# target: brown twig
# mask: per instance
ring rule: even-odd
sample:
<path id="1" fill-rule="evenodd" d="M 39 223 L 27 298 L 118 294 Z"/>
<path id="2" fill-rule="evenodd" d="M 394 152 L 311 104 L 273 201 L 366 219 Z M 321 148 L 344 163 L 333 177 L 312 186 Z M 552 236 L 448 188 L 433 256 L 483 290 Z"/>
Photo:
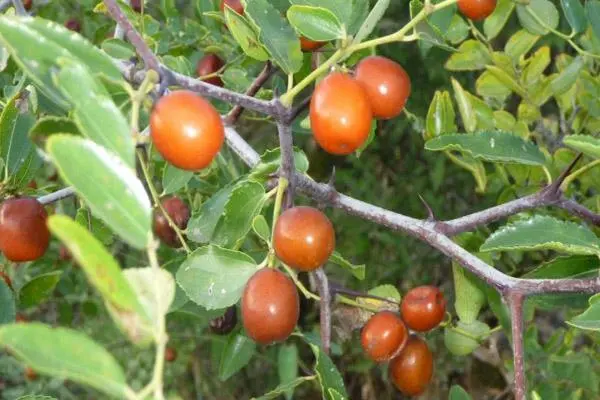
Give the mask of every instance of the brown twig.
<path id="1" fill-rule="evenodd" d="M 254 97 L 275 71 L 270 61 L 267 61 L 263 69 L 253 82 L 246 92 L 246 96 Z M 241 106 L 237 104 L 226 116 L 224 119 L 225 123 L 229 125 L 235 125 L 245 109 Z"/>

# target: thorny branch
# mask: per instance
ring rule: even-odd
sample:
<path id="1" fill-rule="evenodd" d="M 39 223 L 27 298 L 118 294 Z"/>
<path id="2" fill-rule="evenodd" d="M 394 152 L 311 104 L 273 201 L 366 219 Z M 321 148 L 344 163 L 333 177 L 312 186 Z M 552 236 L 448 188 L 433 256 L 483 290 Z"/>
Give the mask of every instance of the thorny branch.
<path id="1" fill-rule="evenodd" d="M 526 396 L 524 364 L 523 333 L 523 301 L 529 295 L 545 293 L 594 293 L 600 291 L 600 277 L 592 279 L 520 279 L 504 274 L 456 244 L 450 237 L 459 233 L 465 232 L 523 211 L 546 206 L 555 206 L 596 225 L 600 225 L 600 216 L 571 199 L 566 199 L 560 189 L 561 182 L 556 182 L 535 194 L 459 218 L 447 221 L 420 220 L 384 209 L 337 192 L 331 185 L 317 183 L 306 176 L 294 172 L 290 121 L 305 104 L 291 110 L 282 107 L 278 99 L 265 101 L 217 87 L 177 73 L 160 64 L 113 0 L 104 0 L 114 19 L 121 25 L 147 67 L 161 71 L 169 84 L 178 86 L 215 98 L 275 117 L 281 121 L 278 127 L 282 156 L 281 175 L 288 177 L 294 188 L 316 201 L 345 211 L 361 218 L 413 236 L 427 243 L 458 263 L 497 289 L 509 305 L 511 313 L 515 376 L 515 395 L 517 400 L 524 400 Z M 226 131 L 227 144 L 251 168 L 260 161 L 258 153 L 240 136 L 234 128 L 227 126 Z M 144 71 L 134 71 L 134 66 L 121 63 L 120 67 L 126 79 L 136 83 L 143 81 Z M 73 194 L 72 190 L 68 188 L 39 198 L 42 203 L 47 204 Z M 314 275 L 318 278 L 322 300 L 329 292 L 326 276 L 322 269 Z M 321 304 L 321 318 L 326 320 L 326 335 L 330 327 L 330 311 Z M 325 335 L 323 342 L 325 348 L 329 345 L 330 337 Z"/>
<path id="2" fill-rule="evenodd" d="M 245 94 L 251 97 L 255 96 L 262 87 L 268 80 L 271 77 L 275 70 L 272 65 L 271 61 L 267 61 L 263 69 L 257 77 L 252 83 L 248 89 Z M 224 119 L 227 125 L 235 125 L 243 112 L 244 108 L 239 105 L 237 105 L 230 111 Z"/>

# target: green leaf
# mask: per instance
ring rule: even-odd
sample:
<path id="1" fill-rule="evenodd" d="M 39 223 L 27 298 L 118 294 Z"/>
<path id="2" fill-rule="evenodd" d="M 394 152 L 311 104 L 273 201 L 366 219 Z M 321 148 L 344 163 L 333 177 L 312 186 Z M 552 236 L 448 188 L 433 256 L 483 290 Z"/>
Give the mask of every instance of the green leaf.
<path id="1" fill-rule="evenodd" d="M 528 5 L 517 4 L 517 14 L 521 25 L 531 33 L 537 35 L 545 35 L 549 33 L 551 29 L 555 29 L 558 27 L 559 19 L 559 14 L 555 4 L 548 0 L 530 0 Z"/>
<path id="2" fill-rule="evenodd" d="M 460 113 L 463 125 L 467 132 L 473 132 L 476 128 L 477 121 L 468 93 L 464 90 L 460 84 L 456 79 L 452 78 L 451 81 L 454 92 L 454 96 Z"/>
<path id="3" fill-rule="evenodd" d="M 505 46 L 504 51 L 515 63 L 519 60 L 521 56 L 525 55 L 535 44 L 540 38 L 540 36 L 531 33 L 526 30 L 520 30 L 510 37 Z"/>
<path id="4" fill-rule="evenodd" d="M 328 261 L 337 265 L 350 271 L 354 277 L 360 280 L 365 280 L 366 265 L 362 264 L 356 265 L 347 260 L 339 253 L 334 251 Z"/>
<path id="5" fill-rule="evenodd" d="M 226 203 L 222 215 L 217 224 L 214 231 L 212 241 L 216 244 L 226 247 L 237 247 L 240 241 L 243 241 L 250 230 L 254 219 L 261 211 L 266 199 L 263 185 L 255 181 L 244 181 L 235 186 Z"/>
<path id="6" fill-rule="evenodd" d="M 249 179 L 266 179 L 277 171 L 280 165 L 281 159 L 281 152 L 279 147 L 274 149 L 270 149 L 261 155 L 260 160 L 261 160 L 252 170 L 249 175 Z M 294 162 L 297 173 L 306 173 L 309 167 L 309 163 L 308 159 L 303 151 L 297 148 L 294 148 Z"/>
<path id="7" fill-rule="evenodd" d="M 502 102 L 511 94 L 511 90 L 509 89 L 489 71 L 484 71 L 479 77 L 476 82 L 476 93 L 485 98 L 493 98 L 497 99 Z"/>
<path id="8" fill-rule="evenodd" d="M 355 36 L 353 42 L 354 44 L 358 44 L 368 37 L 372 32 L 377 24 L 381 19 L 385 13 L 390 3 L 390 0 L 378 0 L 365 20 Z"/>
<path id="9" fill-rule="evenodd" d="M 348 397 L 342 377 L 337 368 L 329 356 L 323 352 L 320 346 L 310 341 L 305 337 L 313 352 L 316 359 L 314 369 L 321 387 L 324 399 L 331 400 L 344 399 L 348 399 Z"/>
<path id="10" fill-rule="evenodd" d="M 277 362 L 278 374 L 280 383 L 280 387 L 291 384 L 293 382 L 298 378 L 298 362 L 299 360 L 298 349 L 295 344 L 284 345 L 279 347 Z M 293 398 L 294 388 L 284 391 L 284 395 L 287 400 L 291 400 Z"/>
<path id="11" fill-rule="evenodd" d="M 432 151 L 455 150 L 469 154 L 477 159 L 481 159 L 492 162 L 516 163 L 530 165 L 543 165 L 545 161 L 544 155 L 535 144 L 531 143 L 509 133 L 488 131 L 472 134 L 456 134 L 446 135 L 426 141 L 425 148 Z"/>
<path id="12" fill-rule="evenodd" d="M 311 381 L 315 378 L 312 376 L 301 377 L 296 379 L 295 380 L 285 384 L 281 384 L 271 391 L 257 398 L 252 398 L 252 400 L 271 400 L 278 399 L 282 395 L 284 395 L 298 386 L 307 381 Z"/>
<path id="13" fill-rule="evenodd" d="M 257 215 L 252 222 L 252 229 L 266 244 L 270 244 L 271 235 L 271 231 L 269 226 L 264 216 L 262 215 Z"/>
<path id="14" fill-rule="evenodd" d="M 583 389 L 594 394 L 590 397 L 598 398 L 600 383 L 597 374 L 595 370 L 596 360 L 591 360 L 589 355 L 582 352 L 563 355 L 554 354 L 550 355 L 547 367 L 547 372 L 551 381 L 556 382 L 568 382 L 578 389 L 579 394 L 568 397 L 574 400 L 583 398 L 582 393 Z"/>
<path id="15" fill-rule="evenodd" d="M 563 221 L 547 216 L 538 216 L 525 220 L 518 221 L 512 224 L 506 225 L 492 234 L 481 247 L 481 251 L 539 250 L 553 250 L 566 253 L 600 255 L 600 239 L 586 227 L 576 223 Z"/>
<path id="16" fill-rule="evenodd" d="M 229 7 L 225 7 L 225 17 L 226 23 L 232 35 L 238 44 L 239 44 L 246 55 L 259 61 L 265 61 L 269 59 L 269 55 L 260 42 L 258 37 L 258 33 L 247 19 L 233 11 Z"/>
<path id="17" fill-rule="evenodd" d="M 72 115 L 76 124 L 83 135 L 119 156 L 125 164 L 135 169 L 135 143 L 128 123 L 121 111 L 115 104 L 105 88 L 96 81 L 84 66 L 69 59 L 56 60 L 61 67 L 59 72 L 54 77 L 57 85 L 73 107 Z"/>
<path id="18" fill-rule="evenodd" d="M 288 0 L 293 5 L 316 7 L 327 9 L 329 11 L 339 19 L 340 23 L 346 26 L 350 24 L 356 1 L 349 5 L 347 0 Z"/>
<path id="19" fill-rule="evenodd" d="M 452 54 L 446 63 L 445 68 L 452 71 L 473 71 L 482 69 L 491 62 L 491 56 L 488 50 L 484 44 L 477 40 L 469 39 L 462 43 L 458 49 L 458 51 Z"/>
<path id="20" fill-rule="evenodd" d="M 116 233 L 132 246 L 141 249 L 145 247 L 151 236 L 151 205 L 147 194 L 141 182 L 136 175 L 134 170 L 123 163 L 121 159 L 104 148 L 89 140 L 68 135 L 55 135 L 48 139 L 47 150 L 65 182 L 73 186 L 78 195 L 82 197 L 94 214 L 100 218 Z"/>
<path id="21" fill-rule="evenodd" d="M 586 30 L 587 22 L 585 11 L 583 6 L 580 0 L 561 0 L 561 6 L 564 14 L 574 33 L 580 33 Z"/>
<path id="22" fill-rule="evenodd" d="M 274 8 L 268 0 L 246 0 L 245 13 L 254 23 L 259 29 L 259 36 L 260 40 L 268 51 L 276 64 L 279 65 L 286 74 L 295 73 L 302 67 L 303 57 L 300 46 L 300 43 L 293 29 L 281 15 L 278 10 Z"/>
<path id="23" fill-rule="evenodd" d="M 368 294 L 388 299 L 395 301 L 399 303 L 402 297 L 400 293 L 396 287 L 392 285 L 388 284 L 383 284 L 385 285 L 380 285 L 368 291 Z"/>
<path id="24" fill-rule="evenodd" d="M 352 0 L 352 12 L 346 29 L 348 34 L 354 35 L 358 32 L 361 27 L 363 23 L 367 18 L 369 14 L 369 0 Z"/>
<path id="25" fill-rule="evenodd" d="M 231 185 L 222 188 L 209 199 L 203 203 L 199 213 L 191 217 L 186 230 L 188 238 L 198 243 L 207 243 L 211 241 L 217 225 L 224 211 L 228 200 L 235 186 Z"/>
<path id="26" fill-rule="evenodd" d="M 480 344 L 480 340 L 486 338 L 489 334 L 490 329 L 488 325 L 479 321 L 474 321 L 471 323 L 466 323 L 459 320 L 455 326 L 447 326 L 444 330 L 444 342 L 448 350 L 453 354 L 457 356 L 463 356 L 472 353 Z"/>
<path id="27" fill-rule="evenodd" d="M 494 10 L 493 13 L 484 20 L 483 25 L 484 32 L 488 39 L 489 40 L 494 39 L 502 30 L 506 24 L 512 13 L 514 9 L 515 5 L 511 0 L 498 0 L 498 1 Z"/>
<path id="28" fill-rule="evenodd" d="M 15 301 L 14 294 L 13 290 L 7 285 L 3 279 L 0 279 L 0 325 L 10 323 L 15 321 L 16 311 Z"/>
<path id="29" fill-rule="evenodd" d="M 549 65 L 551 60 L 550 55 L 550 50 L 549 46 L 543 46 L 536 51 L 532 56 L 528 58 L 527 65 L 523 70 L 521 74 L 521 81 L 524 86 L 530 86 L 540 81 L 543 76 L 543 73 Z"/>
<path id="30" fill-rule="evenodd" d="M 103 51 L 110 56 L 118 59 L 127 60 L 134 56 L 135 56 L 135 47 L 127 42 L 123 40 L 115 38 L 111 38 L 103 41 L 101 46 Z"/>
<path id="31" fill-rule="evenodd" d="M 48 273 L 42 274 L 35 277 L 23 285 L 19 292 L 19 302 L 21 306 L 26 308 L 36 306 L 48 298 L 52 293 L 61 278 L 62 271 L 56 271 Z"/>
<path id="32" fill-rule="evenodd" d="M 600 303 L 596 302 L 596 303 L 590 305 L 590 307 L 581 314 L 574 317 L 570 320 L 565 322 L 570 325 L 580 329 L 593 331 L 600 332 Z"/>
<path id="33" fill-rule="evenodd" d="M 595 158 L 600 158 L 600 139 L 591 136 L 579 135 L 571 135 L 564 138 L 563 143 L 567 146 L 575 150 L 580 151 L 589 156 Z"/>
<path id="34" fill-rule="evenodd" d="M 518 94 L 523 98 L 527 98 L 528 95 L 525 89 L 520 86 L 518 82 L 502 69 L 498 67 L 489 65 L 485 67 L 487 71 L 491 73 L 497 80 L 507 88 L 513 91 Z"/>
<path id="35" fill-rule="evenodd" d="M 27 185 L 33 177 L 41 165 L 41 160 L 37 154 L 33 145 L 28 136 L 28 133 L 35 121 L 34 117 L 29 109 L 30 108 L 27 98 L 27 92 L 23 92 L 23 95 L 19 94 L 10 99 L 2 111 L 0 118 L 0 157 L 4 162 L 3 168 L 0 168 L 0 172 L 4 169 L 3 180 L 6 176 L 15 184 L 20 187 Z"/>
<path id="36" fill-rule="evenodd" d="M 585 65 L 584 60 L 581 56 L 578 56 L 564 69 L 551 81 L 551 83 L 553 94 L 558 95 L 563 94 L 569 90 L 576 82 L 582 70 Z"/>
<path id="37" fill-rule="evenodd" d="M 174 193 L 185 187 L 194 175 L 193 171 L 188 171 L 179 169 L 175 167 L 167 163 L 163 171 L 162 181 L 163 191 L 163 195 L 170 194 Z"/>
<path id="38" fill-rule="evenodd" d="M 256 343 L 246 336 L 240 333 L 229 336 L 227 343 L 223 349 L 221 357 L 221 361 L 219 367 L 219 379 L 224 382 L 248 364 L 255 352 L 256 348 Z"/>
<path id="39" fill-rule="evenodd" d="M 450 94 L 446 91 L 436 91 L 433 99 L 429 107 L 426 119 L 425 140 L 430 139 L 456 131 L 455 116 L 454 107 L 450 98 Z"/>
<path id="40" fill-rule="evenodd" d="M 493 112 L 489 105 L 479 98 L 469 93 L 468 94 L 469 99 L 475 113 L 477 122 L 477 129 L 482 130 L 487 130 L 495 128 Z"/>
<path id="41" fill-rule="evenodd" d="M 176 275 L 177 282 L 191 300 L 209 310 L 225 308 L 236 303 L 240 298 L 246 283 L 257 270 L 257 266 L 254 260 L 246 254 L 212 245 L 199 248 L 189 255 L 180 267 Z"/>
<path id="42" fill-rule="evenodd" d="M 62 328 L 53 328 L 40 323 L 19 324 L 0 326 L 0 344 L 7 347 L 11 353 L 38 372 L 60 378 L 87 385 L 108 395 L 120 398 L 124 398 L 129 390 L 127 386 L 124 372 L 111 354 L 84 334 L 73 330 Z"/>
<path id="43" fill-rule="evenodd" d="M 471 397 L 467 391 L 461 387 L 457 385 L 453 385 L 450 389 L 450 393 L 448 397 L 448 400 L 471 400 Z"/>
<path id="44" fill-rule="evenodd" d="M 600 39 L 600 1 L 596 0 L 587 0 L 585 7 L 586 14 L 590 24 L 593 33 L 597 39 Z"/>
<path id="45" fill-rule="evenodd" d="M 324 8 L 294 5 L 287 10 L 287 18 L 295 29 L 303 36 L 309 39 L 317 41 L 328 41 L 345 38 L 345 29 L 336 16 L 330 11 Z"/>
<path id="46" fill-rule="evenodd" d="M 448 29 L 444 34 L 445 39 L 451 43 L 456 45 L 464 41 L 468 37 L 470 30 L 469 25 L 457 14 L 455 14 L 452 19 L 451 23 Z"/>
<path id="47" fill-rule="evenodd" d="M 51 232 L 63 242 L 78 264 L 82 268 L 91 284 L 96 288 L 107 302 L 124 312 L 143 314 L 141 306 L 134 291 L 126 279 L 114 258 L 90 232 L 82 226 L 68 217 L 59 214 L 48 217 L 48 226 Z"/>
<path id="48" fill-rule="evenodd" d="M 22 396 L 17 399 L 18 400 L 58 400 L 55 398 L 50 396 L 38 395 L 25 395 L 27 396 Z"/>
<path id="49" fill-rule="evenodd" d="M 62 117 L 48 116 L 44 116 L 36 121 L 34 126 L 29 130 L 29 136 L 34 143 L 35 141 L 38 145 L 42 145 L 47 138 L 52 135 L 58 133 L 64 133 L 76 135 L 81 134 L 74 122 L 70 119 Z"/>
<path id="50" fill-rule="evenodd" d="M 484 293 L 479 286 L 478 278 L 463 268 L 458 264 L 453 261 L 453 273 L 455 296 L 455 310 L 461 321 L 468 324 L 476 321 L 480 311 L 487 301 Z"/>

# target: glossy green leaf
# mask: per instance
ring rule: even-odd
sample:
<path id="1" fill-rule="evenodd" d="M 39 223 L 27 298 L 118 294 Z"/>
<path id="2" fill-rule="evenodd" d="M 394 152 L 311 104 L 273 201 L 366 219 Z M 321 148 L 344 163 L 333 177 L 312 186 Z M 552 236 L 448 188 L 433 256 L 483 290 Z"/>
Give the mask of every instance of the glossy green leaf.
<path id="1" fill-rule="evenodd" d="M 37 120 L 32 128 L 30 129 L 29 134 L 30 139 L 38 145 L 42 145 L 49 136 L 59 133 L 64 133 L 76 135 L 81 134 L 75 124 L 71 119 L 63 117 L 46 116 Z"/>
<path id="2" fill-rule="evenodd" d="M 585 7 L 586 14 L 593 32 L 596 38 L 600 40 L 600 1 L 596 0 L 587 0 Z"/>
<path id="3" fill-rule="evenodd" d="M 314 369 L 321 387 L 324 399 L 329 400 L 348 399 L 348 397 L 342 377 L 337 368 L 329 356 L 323 352 L 321 347 L 317 344 L 310 340 L 305 336 L 314 354 L 316 360 Z"/>
<path id="4" fill-rule="evenodd" d="M 585 11 L 583 5 L 581 4 L 581 0 L 561 0 L 561 6 L 564 14 L 574 33 L 579 33 L 583 32 L 586 28 L 588 23 L 586 17 Z"/>
<path id="5" fill-rule="evenodd" d="M 519 137 L 503 132 L 484 131 L 479 133 L 471 134 L 456 134 L 446 135 L 430 140 L 425 144 L 425 148 L 433 151 L 452 150 L 456 150 L 467 153 L 476 158 L 494 162 L 517 163 L 531 165 L 543 165 L 545 161 L 544 155 L 535 144 L 525 141 Z"/>
<path id="6" fill-rule="evenodd" d="M 512 59 L 515 63 L 531 49 L 540 38 L 540 35 L 533 34 L 524 29 L 517 32 L 510 37 L 506 44 L 504 49 L 506 54 Z"/>
<path id="7" fill-rule="evenodd" d="M 211 241 L 217 225 L 224 211 L 228 200 L 235 186 L 232 185 L 224 187 L 217 192 L 209 199 L 203 203 L 198 214 L 193 215 L 189 222 L 186 230 L 188 238 L 198 243 L 207 243 Z"/>
<path id="8" fill-rule="evenodd" d="M 252 222 L 252 228 L 256 235 L 260 237 L 266 244 L 270 243 L 271 237 L 271 231 L 269 226 L 264 216 L 262 215 L 257 215 Z"/>
<path id="9" fill-rule="evenodd" d="M 270 57 L 260 42 L 257 31 L 255 29 L 247 19 L 233 11 L 229 7 L 225 7 L 225 17 L 226 23 L 232 35 L 238 44 L 239 44 L 246 55 L 259 61 L 266 61 Z"/>
<path id="10" fill-rule="evenodd" d="M 91 284 L 97 289 L 106 301 L 125 313 L 136 313 L 144 317 L 146 316 L 133 289 L 128 282 L 116 261 L 112 256 L 103 246 L 87 229 L 68 217 L 59 214 L 48 217 L 48 226 L 53 235 L 57 236 L 70 252 L 74 259 L 83 270 Z"/>
<path id="11" fill-rule="evenodd" d="M 445 65 L 446 69 L 453 71 L 473 71 L 482 69 L 491 62 L 491 56 L 486 46 L 482 43 L 476 40 L 470 39 L 462 43 L 457 52 L 451 55 Z"/>
<path id="12" fill-rule="evenodd" d="M 388 284 L 383 284 L 385 285 L 380 285 L 368 291 L 368 294 L 400 302 L 402 297 L 400 293 L 396 287 L 392 285 Z"/>
<path id="13" fill-rule="evenodd" d="M 464 127 L 467 132 L 473 132 L 475 129 L 477 124 L 477 120 L 471 103 L 468 94 L 456 79 L 452 78 L 451 80 L 455 99 L 458 106 L 459 112 L 461 116 L 462 122 Z"/>
<path id="14" fill-rule="evenodd" d="M 280 385 L 271 391 L 257 398 L 252 398 L 252 400 L 274 400 L 280 398 L 280 396 L 284 395 L 290 391 L 294 390 L 298 386 L 305 382 L 313 380 L 315 378 L 312 376 L 308 376 L 304 377 L 301 377 L 294 380 L 285 384 Z"/>
<path id="15" fill-rule="evenodd" d="M 289 385 L 298 378 L 298 364 L 299 360 L 298 349 L 295 344 L 290 344 L 288 345 L 282 345 L 279 349 L 277 359 L 277 366 L 280 385 L 281 386 Z M 293 397 L 294 389 L 290 388 L 284 392 L 284 395 L 287 400 L 291 400 Z"/>
<path id="16" fill-rule="evenodd" d="M 536 51 L 532 56 L 528 58 L 527 65 L 523 70 L 521 74 L 521 83 L 525 86 L 529 86 L 539 81 L 542 76 L 543 78 L 543 73 L 551 62 L 550 51 L 549 46 L 543 46 Z"/>
<path id="17" fill-rule="evenodd" d="M 330 257 L 329 262 L 337 265 L 351 272 L 353 276 L 360 280 L 364 280 L 365 276 L 366 268 L 365 264 L 356 265 L 347 260 L 339 253 L 334 251 Z"/>
<path id="18" fill-rule="evenodd" d="M 368 16 L 364 21 L 362 25 L 355 36 L 353 43 L 359 43 L 365 40 L 372 32 L 377 24 L 381 19 L 385 13 L 390 3 L 390 0 L 378 0 L 371 10 Z"/>
<path id="19" fill-rule="evenodd" d="M 177 282 L 191 300 L 209 310 L 225 308 L 236 303 L 239 299 L 247 281 L 257 270 L 257 266 L 254 260 L 246 254 L 212 245 L 195 249 L 181 265 L 176 275 Z"/>
<path id="20" fill-rule="evenodd" d="M 553 94 L 558 95 L 566 93 L 576 82 L 580 75 L 580 73 L 583 69 L 585 65 L 584 60 L 581 56 L 577 57 L 551 81 L 551 85 Z"/>
<path id="21" fill-rule="evenodd" d="M 450 390 L 449 396 L 448 400 L 469 400 L 473 399 L 471 397 L 461 386 L 457 385 L 453 385 Z"/>
<path id="22" fill-rule="evenodd" d="M 273 7 L 268 0 L 246 0 L 245 13 L 254 23 L 259 29 L 259 38 L 270 54 L 274 62 L 281 67 L 283 71 L 287 74 L 293 73 L 299 71 L 302 65 L 303 57 L 300 47 L 300 43 L 294 31 L 284 18 L 283 19 L 278 10 Z"/>
<path id="23" fill-rule="evenodd" d="M 222 214 L 215 228 L 212 239 L 213 243 L 226 247 L 235 247 L 243 240 L 250 230 L 254 219 L 261 211 L 266 199 L 265 194 L 264 186 L 258 182 L 249 180 L 241 182 L 235 186 L 226 203 Z"/>
<path id="24" fill-rule="evenodd" d="M 120 39 L 115 38 L 111 38 L 102 42 L 101 46 L 103 51 L 110 56 L 118 59 L 127 60 L 136 55 L 135 49 L 132 45 L 125 41 Z"/>
<path id="25" fill-rule="evenodd" d="M 0 170 L 1 179 L 8 178 L 15 184 L 20 187 L 27 185 L 41 166 L 42 162 L 37 154 L 28 134 L 35 121 L 35 119 L 31 112 L 29 104 L 27 100 L 27 92 L 23 92 L 23 97 L 18 95 L 10 99 L 4 107 L 0 116 L 0 159 L 4 160 L 4 165 Z"/>
<path id="26" fill-rule="evenodd" d="M 452 19 L 447 31 L 443 34 L 446 40 L 453 44 L 458 44 L 464 41 L 468 37 L 470 30 L 469 25 L 465 22 L 463 18 L 457 14 L 455 14 Z"/>
<path id="27" fill-rule="evenodd" d="M 506 98 L 511 94 L 511 90 L 508 88 L 497 78 L 489 71 L 486 71 L 480 75 L 476 82 L 476 90 L 477 94 L 485 98 L 495 98 L 502 101 Z"/>
<path id="28" fill-rule="evenodd" d="M 492 234 L 481 247 L 481 251 L 539 250 L 553 250 L 566 253 L 577 254 L 600 254 L 600 239 L 590 230 L 586 227 L 576 223 L 563 221 L 547 216 L 538 215 L 526 220 L 522 220 L 502 227 Z"/>
<path id="29" fill-rule="evenodd" d="M 16 312 L 16 308 L 14 294 L 13 290 L 7 285 L 3 279 L 0 279 L 0 325 L 10 323 L 15 321 Z"/>
<path id="30" fill-rule="evenodd" d="M 490 73 L 500 82 L 507 88 L 525 98 L 527 97 L 527 93 L 525 89 L 519 85 L 519 83 L 515 80 L 502 69 L 498 67 L 489 65 L 484 68 Z"/>
<path id="31" fill-rule="evenodd" d="M 575 150 L 580 151 L 589 156 L 595 158 L 600 158 L 600 139 L 591 136 L 579 135 L 571 135 L 564 138 L 563 143 L 567 146 Z"/>
<path id="32" fill-rule="evenodd" d="M 23 285 L 19 292 L 19 305 L 26 308 L 35 306 L 41 303 L 51 295 L 59 281 L 63 271 L 55 271 L 48 273 L 42 274 L 35 277 Z"/>
<path id="33" fill-rule="evenodd" d="M 307 6 L 293 5 L 287 10 L 287 18 L 295 29 L 303 36 L 309 39 L 317 41 L 329 41 L 345 37 L 345 30 L 343 26 L 336 16 L 330 11 L 324 8 Z"/>
<path id="34" fill-rule="evenodd" d="M 425 139 L 429 139 L 433 138 L 456 131 L 455 116 L 454 107 L 450 98 L 450 94 L 444 90 L 444 92 L 436 91 L 428 111 L 425 124 Z"/>
<path id="35" fill-rule="evenodd" d="M 517 4 L 517 14 L 521 25 L 531 33 L 537 35 L 545 35 L 549 33 L 551 29 L 556 29 L 559 22 L 559 13 L 554 3 L 548 0 L 530 0 L 528 5 Z"/>
<path id="36" fill-rule="evenodd" d="M 123 398 L 128 389 L 124 372 L 119 364 L 106 350 L 83 333 L 69 329 L 52 327 L 39 323 L 5 325 L 0 327 L 0 344 L 8 348 L 11 353 L 38 372 L 59 378 L 66 379 L 89 386 L 108 395 Z"/>
<path id="37" fill-rule="evenodd" d="M 348 0 L 288 0 L 293 5 L 316 7 L 325 8 L 338 18 L 341 23 L 347 26 L 350 22 L 355 4 L 348 4 Z M 356 1 L 352 2 L 355 3 Z"/>
<path id="38" fill-rule="evenodd" d="M 576 387 L 579 394 L 570 396 L 569 399 L 577 400 L 584 398 L 582 395 L 584 390 L 589 393 L 593 393 L 592 397 L 597 398 L 599 395 L 600 381 L 594 367 L 597 360 L 590 358 L 594 356 L 583 352 L 574 352 L 562 355 L 556 354 L 551 354 L 547 369 L 550 380 L 555 381 L 568 382 Z"/>
<path id="39" fill-rule="evenodd" d="M 47 150 L 65 182 L 73 186 L 79 196 L 83 198 L 94 214 L 100 218 L 116 233 L 135 248 L 141 249 L 145 247 L 151 236 L 151 205 L 147 194 L 141 182 L 136 175 L 134 170 L 124 164 L 122 160 L 101 146 L 89 140 L 68 135 L 54 135 L 47 141 Z"/>
<path id="40" fill-rule="evenodd" d="M 246 366 L 251 359 L 255 352 L 256 348 L 256 343 L 246 336 L 240 333 L 228 336 L 229 338 L 223 350 L 219 367 L 219 379 L 224 382 L 240 370 Z"/>
<path id="41" fill-rule="evenodd" d="M 61 67 L 54 77 L 57 85 L 67 100 L 71 103 L 73 118 L 81 133 L 91 140 L 111 151 L 122 159 L 124 163 L 133 169 L 135 165 L 135 143 L 128 123 L 123 114 L 113 101 L 106 89 L 96 81 L 85 67 L 68 59 L 56 60 Z"/>
<path id="42" fill-rule="evenodd" d="M 270 149 L 263 153 L 260 158 L 261 160 L 252 170 L 249 175 L 249 179 L 265 179 L 269 177 L 269 175 L 274 174 L 279 168 L 281 160 L 281 153 L 279 148 Z M 294 162 L 297 173 L 307 173 L 309 166 L 309 162 L 305 153 L 300 149 L 294 147 Z"/>
<path id="43" fill-rule="evenodd" d="M 477 125 L 477 129 L 481 130 L 485 130 L 494 129 L 494 121 L 493 112 L 489 105 L 487 105 L 484 101 L 473 95 L 467 93 L 470 103 L 473 107 L 473 110 L 476 116 Z"/>
<path id="44" fill-rule="evenodd" d="M 570 320 L 565 322 L 570 325 L 580 329 L 593 331 L 600 332 L 600 303 L 596 302 L 598 303 L 591 304 L 589 308 L 582 313 L 574 317 Z"/>
<path id="45" fill-rule="evenodd" d="M 447 326 L 444 330 L 444 342 L 448 350 L 453 354 L 457 356 L 463 356 L 472 353 L 480 344 L 480 340 L 484 339 L 488 336 L 490 328 L 484 323 L 479 321 L 475 321 L 471 323 L 465 323 L 459 320 L 455 326 Z"/>
<path id="46" fill-rule="evenodd" d="M 352 0 L 352 12 L 350 16 L 349 21 L 347 25 L 347 33 L 351 35 L 356 35 L 363 23 L 367 18 L 369 14 L 369 6 L 370 8 L 369 0 Z"/>
<path id="47" fill-rule="evenodd" d="M 164 168 L 162 177 L 163 195 L 170 194 L 174 193 L 185 187 L 188 183 L 193 177 L 194 173 L 191 171 L 182 170 L 175 167 L 168 163 Z"/>
<path id="48" fill-rule="evenodd" d="M 495 8 L 492 14 L 485 19 L 483 23 L 484 32 L 488 39 L 489 40 L 494 39 L 502 30 L 506 24 L 513 12 L 515 5 L 511 0 L 498 0 Z"/>
<path id="49" fill-rule="evenodd" d="M 487 301 L 484 293 L 479 287 L 480 283 L 477 282 L 478 278 L 463 268 L 458 264 L 453 262 L 453 273 L 455 296 L 455 309 L 457 314 L 461 321 L 468 324 L 476 321 L 480 311 Z"/>

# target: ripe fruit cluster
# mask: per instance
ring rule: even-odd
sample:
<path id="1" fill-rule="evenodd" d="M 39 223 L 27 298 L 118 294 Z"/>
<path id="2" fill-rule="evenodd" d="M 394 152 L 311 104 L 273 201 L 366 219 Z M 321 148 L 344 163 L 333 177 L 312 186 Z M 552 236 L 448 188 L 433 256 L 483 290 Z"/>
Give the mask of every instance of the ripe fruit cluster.
<path id="1" fill-rule="evenodd" d="M 327 152 L 338 155 L 346 155 L 352 153 L 361 147 L 368 139 L 372 124 L 373 118 L 384 119 L 390 119 L 399 115 L 403 109 L 411 89 L 410 78 L 402 66 L 386 58 L 378 56 L 370 56 L 360 61 L 356 68 L 354 76 L 341 72 L 334 72 L 330 74 L 317 84 L 310 103 L 310 117 L 311 127 L 316 141 Z"/>
<path id="2" fill-rule="evenodd" d="M 446 301 L 438 288 L 430 286 L 422 286 L 410 290 L 403 299 L 400 307 L 401 317 L 390 311 L 382 311 L 373 315 L 364 326 L 361 333 L 361 344 L 367 356 L 375 362 L 382 362 L 391 361 L 388 368 L 391 380 L 398 389 L 407 396 L 415 396 L 424 392 L 432 376 L 433 368 L 433 357 L 425 341 L 414 334 L 409 336 L 408 329 L 419 332 L 425 332 L 431 330 L 441 323 L 445 315 Z"/>
<path id="3" fill-rule="evenodd" d="M 50 233 L 46 225 L 47 215 L 43 205 L 39 203 L 36 199 L 29 197 L 6 199 L 0 206 L 0 250 L 8 260 L 15 262 L 23 262 L 36 260 L 42 256 L 46 251 L 48 247 L 50 239 Z"/>

